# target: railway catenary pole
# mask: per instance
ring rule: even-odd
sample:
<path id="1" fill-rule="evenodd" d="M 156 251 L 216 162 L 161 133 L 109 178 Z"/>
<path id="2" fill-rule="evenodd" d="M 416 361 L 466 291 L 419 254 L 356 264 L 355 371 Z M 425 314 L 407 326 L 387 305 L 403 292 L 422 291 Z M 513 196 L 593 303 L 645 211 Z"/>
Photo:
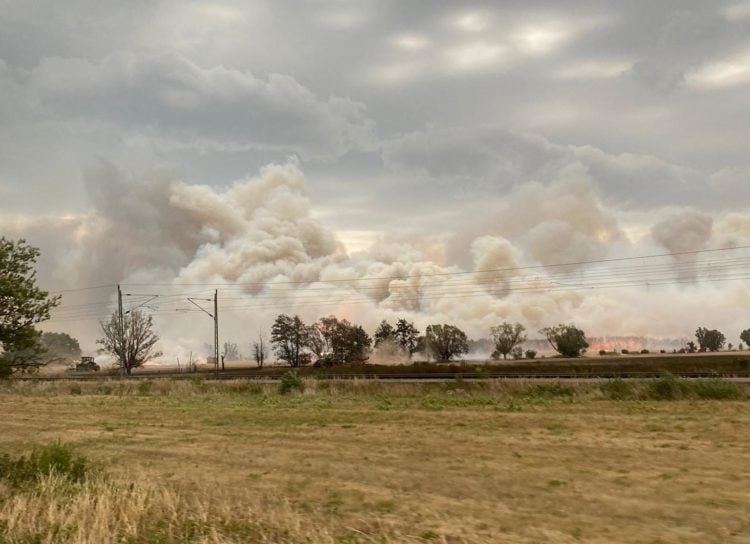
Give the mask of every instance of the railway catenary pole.
<path id="1" fill-rule="evenodd" d="M 214 369 L 218 374 L 219 366 L 219 336 L 218 313 L 218 290 L 217 288 L 212 299 L 201 299 L 188 297 L 187 301 L 194 305 L 201 311 L 211 317 L 214 323 L 214 348 L 213 352 L 214 362 Z M 208 311 L 197 302 L 213 302 L 213 312 Z"/>
<path id="2" fill-rule="evenodd" d="M 119 344 L 119 359 L 121 373 L 125 373 L 124 348 L 125 344 L 124 337 L 124 322 L 122 294 L 121 286 L 118 284 L 117 288 L 118 296 L 118 331 L 117 344 Z"/>
<path id="3" fill-rule="evenodd" d="M 216 367 L 218 371 L 220 350 L 219 343 L 219 335 L 218 312 L 218 289 L 216 289 L 214 295 L 214 341 L 215 347 Z M 222 358 L 221 365 L 221 370 L 224 371 L 224 362 Z"/>

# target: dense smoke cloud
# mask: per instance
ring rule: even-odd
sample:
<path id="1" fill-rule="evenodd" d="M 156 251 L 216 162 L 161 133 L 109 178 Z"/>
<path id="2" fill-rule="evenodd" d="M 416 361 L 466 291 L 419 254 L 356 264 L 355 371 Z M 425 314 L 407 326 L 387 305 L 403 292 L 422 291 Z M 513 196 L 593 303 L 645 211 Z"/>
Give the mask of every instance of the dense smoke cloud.
<path id="1" fill-rule="evenodd" d="M 5 224 L 5 230 L 31 239 L 56 256 L 43 262 L 42 280 L 67 288 L 106 283 L 141 284 L 129 290 L 162 293 L 162 298 L 150 304 L 164 338 L 163 349 L 171 357 L 192 350 L 201 353 L 210 329 L 202 314 L 177 314 L 187 295 L 204 296 L 218 286 L 222 303 L 222 331 L 225 338 L 248 341 L 282 312 L 298 313 L 308 321 L 330 313 L 358 321 L 371 331 L 380 320 L 407 317 L 423 328 L 432 322 L 456 322 L 474 337 L 487 336 L 490 327 L 505 319 L 525 323 L 532 334 L 542 326 L 574 320 L 594 335 L 628 335 L 684 337 L 696 326 L 687 317 L 701 315 L 717 326 L 742 313 L 738 301 L 750 298 L 746 285 L 734 285 L 731 296 L 709 284 L 668 285 L 645 292 L 642 285 L 588 291 L 587 274 L 612 274 L 605 265 L 556 267 L 560 263 L 600 259 L 624 252 L 641 255 L 661 246 L 672 252 L 704 248 L 731 240 L 747 240 L 748 224 L 743 214 L 726 218 L 715 226 L 710 216 L 692 211 L 671 212 L 652 226 L 651 234 L 638 239 L 629 237 L 621 227 L 616 210 L 606 207 L 596 195 L 590 180 L 574 171 L 551 184 L 529 183 L 509 192 L 483 222 L 485 230 L 463 248 L 470 266 L 434 261 L 436 239 L 430 244 L 379 241 L 368 251 L 350 253 L 335 233 L 313 217 L 303 173 L 294 161 L 263 168 L 258 175 L 223 188 L 186 184 L 163 173 L 137 178 L 108 163 L 88 172 L 87 183 L 92 208 L 87 214 L 53 222 Z M 66 322 L 64 307 L 49 328 L 72 328 L 90 347 L 96 334 L 96 320 Z M 80 293 L 68 296 L 68 305 L 88 302 Z M 684 274 L 677 259 L 673 279 L 696 278 Z"/>

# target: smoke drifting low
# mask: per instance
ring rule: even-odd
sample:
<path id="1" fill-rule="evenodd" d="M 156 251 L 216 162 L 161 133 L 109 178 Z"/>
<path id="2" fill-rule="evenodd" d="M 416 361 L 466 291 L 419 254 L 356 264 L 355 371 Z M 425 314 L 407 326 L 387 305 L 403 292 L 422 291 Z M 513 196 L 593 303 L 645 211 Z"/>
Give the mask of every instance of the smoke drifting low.
<path id="1" fill-rule="evenodd" d="M 257 176 L 223 188 L 187 184 L 160 173 L 136 180 L 107 163 L 86 175 L 92 211 L 69 218 L 6 222 L 3 230 L 41 246 L 44 256 L 40 278 L 45 286 L 67 288 L 122 283 L 133 297 L 127 300 L 131 307 L 153 295 L 161 295 L 148 304 L 162 335 L 162 350 L 171 357 L 202 349 L 211 339 L 209 321 L 199 311 L 185 314 L 187 296 L 207 296 L 218 287 L 221 304 L 222 338 L 238 342 L 243 349 L 282 312 L 299 314 L 308 321 L 330 313 L 358 322 L 371 331 L 381 319 L 409 318 L 422 328 L 431 323 L 454 322 L 475 337 L 487 336 L 490 327 L 504 320 L 523 322 L 531 332 L 558 322 L 576 322 L 593 336 L 634 336 L 686 337 L 700 324 L 725 328 L 728 336 L 737 334 L 750 299 L 748 281 L 704 283 L 695 268 L 701 259 L 737 258 L 738 254 L 642 262 L 559 267 L 559 263 L 700 249 L 747 242 L 750 226 L 744 214 L 717 220 L 690 210 L 667 210 L 657 213 L 651 225 L 635 225 L 623 214 L 602 204 L 586 177 L 572 170 L 553 183 L 527 183 L 489 204 L 486 217 L 469 231 L 432 233 L 431 244 L 377 242 L 369 251 L 350 253 L 344 242 L 313 216 L 303 172 L 292 162 L 264 167 Z M 112 295 L 107 289 L 70 293 L 48 328 L 76 333 L 90 349 L 97 334 L 97 321 L 111 311 Z M 650 286 L 648 266 L 661 266 L 658 278 L 676 280 Z M 448 262 L 435 263 L 434 254 L 459 256 Z M 445 235 L 442 250 L 435 251 L 437 235 Z"/>

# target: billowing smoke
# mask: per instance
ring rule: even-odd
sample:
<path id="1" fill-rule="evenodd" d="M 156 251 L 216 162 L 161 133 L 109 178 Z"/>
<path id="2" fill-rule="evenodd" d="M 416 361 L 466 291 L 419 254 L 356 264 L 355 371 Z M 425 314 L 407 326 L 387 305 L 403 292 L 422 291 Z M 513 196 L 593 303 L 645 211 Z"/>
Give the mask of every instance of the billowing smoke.
<path id="1" fill-rule="evenodd" d="M 713 219 L 709 216 L 694 210 L 688 210 L 671 215 L 653 226 L 652 233 L 655 240 L 662 246 L 673 253 L 681 253 L 704 249 L 712 237 Z"/>
<path id="2" fill-rule="evenodd" d="M 187 298 L 208 298 L 219 289 L 222 338 L 238 342 L 245 354 L 259 331 L 267 331 L 277 313 L 297 313 L 307 322 L 332 313 L 359 323 L 371 332 L 380 320 L 406 317 L 422 328 L 431 323 L 457 323 L 473 338 L 488 337 L 490 327 L 506 320 L 524 322 L 533 338 L 542 326 L 574 321 L 593 336 L 686 337 L 698 325 L 738 328 L 750 296 L 747 282 L 717 284 L 700 282 L 699 259 L 661 261 L 657 287 L 646 262 L 558 266 L 625 255 L 653 254 L 660 247 L 674 253 L 748 241 L 750 227 L 745 214 L 717 220 L 697 212 L 684 211 L 654 221 L 651 229 L 620 224 L 628 217 L 603 205 L 585 174 L 573 168 L 555 182 L 524 184 L 487 205 L 483 217 L 464 230 L 427 233 L 429 243 L 383 238 L 368 250 L 351 253 L 335 233 L 313 217 L 304 175 L 295 162 L 264 167 L 257 176 L 220 188 L 182 183 L 165 174 L 129 176 L 107 163 L 87 175 L 91 212 L 62 219 L 4 222 L 4 233 L 27 237 L 45 252 L 40 279 L 49 287 L 69 288 L 124 283 L 128 309 L 142 304 L 153 313 L 163 339 L 164 358 L 185 357 L 189 351 L 204 354 L 206 344 L 212 341 L 211 322 Z M 75 333 L 90 350 L 97 335 L 97 320 L 113 312 L 113 288 L 71 292 L 47 328 Z M 691 283 L 663 281 L 691 277 Z"/>

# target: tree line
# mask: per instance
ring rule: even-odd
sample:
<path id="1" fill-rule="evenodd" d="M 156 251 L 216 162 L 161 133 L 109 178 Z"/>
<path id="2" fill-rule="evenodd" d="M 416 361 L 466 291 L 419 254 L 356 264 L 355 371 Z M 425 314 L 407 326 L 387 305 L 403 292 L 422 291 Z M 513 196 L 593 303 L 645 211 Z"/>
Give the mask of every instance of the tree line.
<path id="1" fill-rule="evenodd" d="M 278 359 L 294 367 L 313 363 L 323 366 L 365 362 L 374 350 L 401 355 L 409 359 L 419 352 L 437 361 L 450 361 L 469 352 L 468 338 L 462 330 L 452 324 L 430 324 L 423 333 L 411 322 L 400 318 L 393 324 L 383 320 L 371 336 L 360 326 L 334 316 L 324 317 L 308 325 L 297 316 L 282 314 L 275 319 L 271 331 L 271 347 Z M 0 377 L 19 371 L 32 371 L 55 360 L 68 360 L 80 356 L 80 347 L 75 339 L 64 333 L 40 332 L 36 326 L 49 319 L 51 310 L 60 304 L 61 298 L 37 287 L 35 265 L 40 251 L 23 240 L 13 241 L 0 236 Z M 128 373 L 160 354 L 155 348 L 159 339 L 150 316 L 139 310 L 133 310 L 121 318 L 116 314 L 100 324 L 102 336 L 98 341 L 103 350 L 115 356 L 120 367 Z M 527 338 L 523 324 L 505 322 L 491 328 L 494 349 L 492 358 L 534 358 L 537 354 L 532 350 L 522 351 Z M 561 324 L 539 330 L 554 351 L 565 357 L 579 357 L 589 346 L 585 333 L 573 324 Z M 719 330 L 700 327 L 695 332 L 696 342 L 689 342 L 680 352 L 716 352 L 733 346 Z M 269 347 L 263 336 L 259 335 L 258 341 L 253 344 L 253 354 L 260 367 L 268 359 Z M 240 356 L 236 344 L 225 343 L 224 355 L 235 357 Z M 750 343 L 750 328 L 741 332 L 739 350 Z"/>
<path id="2" fill-rule="evenodd" d="M 469 342 L 466 333 L 456 326 L 449 324 L 432 324 L 427 326 L 423 335 L 414 323 L 402 318 L 391 324 L 385 319 L 379 324 L 372 337 L 360 326 L 334 316 L 324 317 L 309 325 L 304 323 L 300 317 L 281 314 L 274 321 L 271 331 L 271 344 L 278 359 L 296 368 L 313 362 L 319 366 L 331 366 L 349 363 L 361 363 L 366 361 L 373 350 L 410 359 L 418 352 L 436 361 L 450 361 L 469 352 Z M 532 350 L 522 351 L 522 345 L 526 340 L 525 327 L 520 324 L 503 323 L 491 329 L 494 345 L 493 358 L 534 358 L 537 353 Z M 583 331 L 572 324 L 562 324 L 540 330 L 555 351 L 565 357 L 579 357 L 589 346 Z M 256 360 L 261 364 L 258 355 L 264 351 L 255 344 Z"/>

